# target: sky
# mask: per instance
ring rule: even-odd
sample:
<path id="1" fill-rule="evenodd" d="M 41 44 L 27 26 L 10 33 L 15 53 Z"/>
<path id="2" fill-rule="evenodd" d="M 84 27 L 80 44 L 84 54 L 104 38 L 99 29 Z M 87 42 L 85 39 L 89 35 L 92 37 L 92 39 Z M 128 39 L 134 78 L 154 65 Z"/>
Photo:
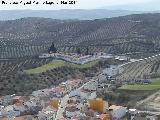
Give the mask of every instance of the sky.
<path id="1" fill-rule="evenodd" d="M 66 9 L 116 9 L 133 10 L 142 10 L 147 11 L 156 10 L 160 10 L 160 7 L 158 5 L 160 4 L 160 0 L 75 0 L 77 1 L 75 5 L 57 5 L 46 5 L 42 4 L 46 0 L 36 0 L 34 1 L 39 1 L 41 4 L 36 5 L 35 4 L 29 5 L 25 5 L 25 6 L 21 4 L 22 5 L 2 5 L 2 1 L 0 4 L 0 10 L 4 10 L 21 9 L 25 9 L 42 10 L 49 10 Z M 23 1 L 24 3 L 31 0 L 3 0 L 4 1 L 8 3 L 16 1 L 17 2 Z M 47 0 L 49 2 L 52 1 L 60 3 L 61 0 Z M 63 0 L 66 1 L 70 1 L 68 0 Z M 33 2 L 34 0 L 32 0 Z"/>

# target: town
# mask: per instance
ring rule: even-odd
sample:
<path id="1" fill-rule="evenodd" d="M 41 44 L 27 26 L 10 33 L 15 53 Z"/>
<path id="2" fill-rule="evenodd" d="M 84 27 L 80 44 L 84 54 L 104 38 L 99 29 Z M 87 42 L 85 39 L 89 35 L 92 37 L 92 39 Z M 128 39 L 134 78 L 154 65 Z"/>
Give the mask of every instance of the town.
<path id="1" fill-rule="evenodd" d="M 123 120 L 127 119 L 128 120 L 132 120 L 138 116 L 141 112 L 134 108 L 128 108 L 127 106 L 123 106 L 116 104 L 112 104 L 108 101 L 104 100 L 100 93 L 108 92 L 112 92 L 114 88 L 117 88 L 117 85 L 122 84 L 148 84 L 151 82 L 147 79 L 131 80 L 125 80 L 121 83 L 113 76 L 115 76 L 122 73 L 124 68 L 123 67 L 129 64 L 134 63 L 140 61 L 145 61 L 151 58 L 151 57 L 143 59 L 138 60 L 134 60 L 124 56 L 117 56 L 107 55 L 103 53 L 97 53 L 94 55 L 88 55 L 79 57 L 79 55 L 75 54 L 71 54 L 65 55 L 61 53 L 52 53 L 48 54 L 44 54 L 38 58 L 43 59 L 50 57 L 52 57 L 55 59 L 60 59 L 71 62 L 71 63 L 82 64 L 99 59 L 114 59 L 122 62 L 120 65 L 112 65 L 108 68 L 106 68 L 97 75 L 92 78 L 88 79 L 89 78 L 81 79 L 79 78 L 71 79 L 61 83 L 57 86 L 36 91 L 34 91 L 28 96 L 17 96 L 16 94 L 3 96 L 0 99 L 0 119 L 5 120 L 5 119 L 14 120 L 24 119 L 41 120 L 69 120 L 67 119 L 76 120 L 88 120 L 86 119 L 95 120 L 117 120 L 121 119 Z M 153 115 L 148 115 L 146 120 L 152 120 L 157 117 Z M 158 55 L 152 56 L 152 58 L 160 56 Z"/>
<path id="2" fill-rule="evenodd" d="M 38 1 L 21 1 L 19 5 L 26 4 L 21 8 L 25 10 L 17 10 L 16 4 L 20 2 L 14 1 L 8 4 L 3 0 L 2 2 L 3 8 L 0 4 L 0 96 L 0 120 L 160 120 L 160 10 L 155 7 L 159 5 L 157 0 L 139 0 L 131 2 L 131 0 L 104 0 L 95 2 L 82 0 L 74 1 L 41 1 L 44 5 L 31 11 L 29 6 L 35 4 L 40 5 Z M 14 11 L 2 10 L 4 8 L 11 9 L 14 2 Z M 79 4 L 84 4 L 85 9 L 79 9 Z M 58 5 L 67 9 L 59 10 Z M 50 5 L 43 10 L 46 4 Z M 70 5 L 73 9 L 67 10 Z M 56 10 L 52 10 L 52 7 L 55 7 Z M 138 10 L 143 8 L 144 11 Z"/>

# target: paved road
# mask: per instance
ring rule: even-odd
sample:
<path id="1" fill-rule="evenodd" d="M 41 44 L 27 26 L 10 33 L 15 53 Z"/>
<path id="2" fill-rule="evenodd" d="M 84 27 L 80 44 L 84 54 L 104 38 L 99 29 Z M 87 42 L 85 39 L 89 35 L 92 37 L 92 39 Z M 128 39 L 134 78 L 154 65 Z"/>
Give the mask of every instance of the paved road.
<path id="1" fill-rule="evenodd" d="M 69 100 L 69 95 L 67 95 L 69 94 L 65 95 L 62 99 L 59 107 L 57 113 L 56 119 L 54 120 L 59 120 L 61 117 L 62 119 L 63 113 L 64 112 L 67 105 L 67 101 Z"/>
<path id="2" fill-rule="evenodd" d="M 62 99 L 59 107 L 57 113 L 57 115 L 55 120 L 60 120 L 58 119 L 63 118 L 62 115 L 63 117 L 63 112 L 64 112 L 67 105 L 67 101 L 69 100 L 69 94 L 65 95 Z M 79 90 L 85 86 L 85 85 L 90 83 L 94 81 L 96 81 L 94 80 L 96 79 L 92 80 L 84 84 L 80 87 L 78 88 Z"/>

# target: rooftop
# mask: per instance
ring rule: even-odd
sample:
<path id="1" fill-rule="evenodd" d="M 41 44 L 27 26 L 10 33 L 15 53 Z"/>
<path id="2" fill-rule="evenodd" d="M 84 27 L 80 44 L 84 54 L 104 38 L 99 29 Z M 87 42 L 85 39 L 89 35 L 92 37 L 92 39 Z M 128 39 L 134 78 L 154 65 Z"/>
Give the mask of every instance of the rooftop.
<path id="1" fill-rule="evenodd" d="M 79 109 L 74 106 L 70 106 L 72 107 L 66 107 L 66 111 L 73 112 L 79 111 Z"/>
<path id="2" fill-rule="evenodd" d="M 112 110 L 117 110 L 123 107 L 124 106 L 119 106 L 113 105 L 108 108 Z"/>

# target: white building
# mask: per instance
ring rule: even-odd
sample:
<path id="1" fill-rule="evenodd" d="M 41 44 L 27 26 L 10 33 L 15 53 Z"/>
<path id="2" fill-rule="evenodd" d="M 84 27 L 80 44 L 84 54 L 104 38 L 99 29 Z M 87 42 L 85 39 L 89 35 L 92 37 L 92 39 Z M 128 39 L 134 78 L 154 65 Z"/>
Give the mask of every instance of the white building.
<path id="1" fill-rule="evenodd" d="M 72 107 L 67 107 L 66 110 L 66 116 L 69 118 L 79 115 L 81 115 L 81 113 L 79 109 L 74 106 L 70 106 Z"/>
<path id="2" fill-rule="evenodd" d="M 69 95 L 69 97 L 80 96 L 80 92 L 77 88 L 76 90 L 71 91 Z"/>
<path id="3" fill-rule="evenodd" d="M 81 88 L 80 95 L 81 99 L 93 99 L 97 97 L 96 91 L 90 91 L 82 89 Z"/>
<path id="4" fill-rule="evenodd" d="M 113 105 L 109 107 L 109 111 L 111 112 L 113 119 L 113 120 L 117 120 L 125 116 L 127 111 L 127 108 L 122 106 L 119 106 Z"/>
<path id="5" fill-rule="evenodd" d="M 10 105 L 6 107 L 2 110 L 2 113 L 6 114 L 5 113 L 7 114 L 9 111 L 13 111 L 14 110 L 13 105 Z"/>
<path id="6" fill-rule="evenodd" d="M 34 101 L 28 101 L 23 104 L 29 108 L 36 107 L 37 105 L 38 104 Z"/>
<path id="7" fill-rule="evenodd" d="M 89 82 L 83 86 L 83 89 L 86 90 L 93 91 L 97 90 L 98 86 L 98 82 L 96 81 L 91 81 Z"/>
<path id="8" fill-rule="evenodd" d="M 129 61 L 130 59 L 130 57 L 124 56 L 118 56 L 114 59 L 122 61 Z"/>
<path id="9" fill-rule="evenodd" d="M 119 74 L 120 73 L 119 68 L 119 66 L 117 65 L 110 65 L 110 67 L 103 70 L 103 73 L 109 76 L 113 76 Z"/>
<path id="10" fill-rule="evenodd" d="M 40 98 L 39 97 L 31 96 L 30 97 L 30 101 L 35 101 L 33 102 L 39 103 L 40 102 Z"/>
<path id="11" fill-rule="evenodd" d="M 137 113 L 138 115 L 138 110 L 136 109 L 129 109 L 128 112 L 131 116 L 131 120 L 135 120 L 134 119 L 136 115 Z"/>
<path id="12" fill-rule="evenodd" d="M 44 89 L 42 90 L 34 91 L 32 92 L 32 96 L 36 97 L 40 97 L 49 96 L 49 94 L 48 89 Z"/>
<path id="13" fill-rule="evenodd" d="M 91 93 L 90 94 L 88 98 L 89 99 L 95 99 L 97 96 L 96 91 L 95 91 Z"/>
<path id="14" fill-rule="evenodd" d="M 7 106 L 13 102 L 13 97 L 16 95 L 7 95 L 5 96 L 4 96 L 0 98 L 0 105 L 2 105 Z"/>
<path id="15" fill-rule="evenodd" d="M 129 114 L 132 114 L 130 115 L 134 116 L 138 113 L 137 109 L 130 109 L 128 110 Z"/>
<path id="16" fill-rule="evenodd" d="M 47 54 L 49 53 L 45 53 L 41 55 L 40 54 L 39 58 L 47 58 L 52 57 L 50 58 L 60 59 L 70 62 L 77 64 L 84 64 L 91 61 L 99 59 L 98 57 L 90 56 L 92 55 L 82 56 L 71 54 L 67 54 L 57 53 Z"/>
<path id="17" fill-rule="evenodd" d="M 19 116 L 20 115 L 20 111 L 18 111 L 14 110 L 13 105 L 10 105 L 6 107 L 2 109 L 1 108 L 0 116 Z"/>
<path id="18" fill-rule="evenodd" d="M 57 109 L 53 108 L 52 108 L 48 106 L 48 107 L 44 109 L 38 113 L 38 119 L 41 120 L 55 120 L 57 111 Z"/>
<path id="19" fill-rule="evenodd" d="M 53 94 L 58 97 L 62 97 L 66 92 L 64 88 L 62 87 L 55 87 L 57 88 L 53 88 L 51 89 L 52 93 Z"/>
<path id="20" fill-rule="evenodd" d="M 2 117 L 2 111 L 4 108 L 4 106 L 0 106 L 0 117 Z"/>
<path id="21" fill-rule="evenodd" d="M 98 75 L 98 81 L 101 83 L 105 82 L 107 79 L 106 75 L 102 74 Z"/>
<path id="22" fill-rule="evenodd" d="M 26 111 L 26 107 L 24 105 L 20 103 L 17 103 L 13 105 L 14 110 L 22 112 L 25 112 Z"/>
<path id="23" fill-rule="evenodd" d="M 88 99 L 89 95 L 90 97 L 90 92 L 82 90 L 81 89 L 80 95 L 81 99 Z"/>

